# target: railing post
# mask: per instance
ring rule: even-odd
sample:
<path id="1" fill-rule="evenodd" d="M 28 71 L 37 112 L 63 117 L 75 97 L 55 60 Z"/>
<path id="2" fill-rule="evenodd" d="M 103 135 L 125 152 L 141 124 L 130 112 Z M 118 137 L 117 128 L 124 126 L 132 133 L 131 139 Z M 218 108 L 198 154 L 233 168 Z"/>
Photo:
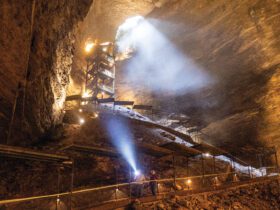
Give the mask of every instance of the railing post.
<path id="1" fill-rule="evenodd" d="M 214 175 L 216 172 L 216 165 L 215 156 L 213 154 L 213 169 Z"/>
<path id="2" fill-rule="evenodd" d="M 276 165 L 276 172 L 279 173 L 279 169 L 278 160 L 276 148 L 274 146 L 274 153 Z"/>
<path id="3" fill-rule="evenodd" d="M 249 164 L 248 167 L 248 173 L 250 178 L 253 178 L 251 176 L 251 172 Z"/>
<path id="4" fill-rule="evenodd" d="M 115 195 L 115 199 L 117 202 L 117 198 L 118 184 L 118 173 L 117 166 L 115 166 L 115 178 L 116 184 Z"/>
<path id="5" fill-rule="evenodd" d="M 176 174 L 175 161 L 175 157 L 173 152 L 172 156 L 173 162 L 172 160 L 173 166 L 173 175 L 174 189 L 176 192 Z"/>
<path id="6" fill-rule="evenodd" d="M 74 163 L 74 159 L 72 159 L 71 175 L 71 179 L 70 192 L 70 200 L 69 209 L 72 210 L 72 197 L 73 193 L 74 181 L 74 167 L 75 167 Z"/>
<path id="7" fill-rule="evenodd" d="M 204 187 L 205 179 L 205 173 L 204 160 L 203 154 L 201 154 L 201 158 L 202 170 L 202 184 Z"/>
<path id="8" fill-rule="evenodd" d="M 58 165 L 58 169 L 56 170 L 58 170 L 57 185 L 57 194 L 61 193 L 60 192 L 60 165 Z M 57 195 L 56 202 L 56 210 L 59 210 L 60 197 L 61 196 Z"/>
<path id="9" fill-rule="evenodd" d="M 189 158 L 187 156 L 187 178 L 189 175 Z"/>
<path id="10" fill-rule="evenodd" d="M 131 196 L 132 192 L 132 188 L 131 183 L 132 178 L 131 177 L 132 175 L 131 168 L 129 168 L 129 198 L 131 202 L 131 200 L 132 194 Z"/>

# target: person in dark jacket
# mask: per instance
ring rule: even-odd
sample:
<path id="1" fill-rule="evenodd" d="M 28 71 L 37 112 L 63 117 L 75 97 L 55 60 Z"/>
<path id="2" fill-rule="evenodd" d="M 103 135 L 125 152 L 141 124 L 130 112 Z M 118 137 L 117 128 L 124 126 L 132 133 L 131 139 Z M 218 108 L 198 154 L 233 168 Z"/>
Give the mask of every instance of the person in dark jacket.
<path id="1" fill-rule="evenodd" d="M 158 177 L 155 171 L 153 170 L 151 170 L 150 175 L 150 183 L 149 183 L 151 191 L 154 196 L 158 195 L 157 194 L 158 189 L 157 188 L 157 184 L 156 179 L 157 181 Z"/>

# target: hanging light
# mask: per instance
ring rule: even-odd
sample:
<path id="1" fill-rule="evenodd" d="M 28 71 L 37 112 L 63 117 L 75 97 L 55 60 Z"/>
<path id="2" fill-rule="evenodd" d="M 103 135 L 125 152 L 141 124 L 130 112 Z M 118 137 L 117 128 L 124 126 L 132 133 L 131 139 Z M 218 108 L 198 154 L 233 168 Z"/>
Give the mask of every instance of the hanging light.
<path id="1" fill-rule="evenodd" d="M 210 157 L 210 154 L 208 153 L 203 154 L 206 156 L 204 157 Z"/>
<path id="2" fill-rule="evenodd" d="M 81 125 L 85 123 L 85 121 L 82 117 L 81 119 L 80 117 L 79 122 Z"/>
<path id="3" fill-rule="evenodd" d="M 92 48 L 94 47 L 94 43 L 92 42 L 87 42 L 85 45 L 85 50 L 87 53 L 91 52 Z"/>

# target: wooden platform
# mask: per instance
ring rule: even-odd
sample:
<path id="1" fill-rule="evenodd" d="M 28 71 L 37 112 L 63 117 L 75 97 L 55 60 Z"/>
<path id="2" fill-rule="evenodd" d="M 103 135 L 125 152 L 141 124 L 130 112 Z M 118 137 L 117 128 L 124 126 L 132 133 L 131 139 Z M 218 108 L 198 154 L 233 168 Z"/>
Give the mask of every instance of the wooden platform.
<path id="1" fill-rule="evenodd" d="M 17 158 L 24 159 L 41 161 L 56 162 L 62 162 L 71 160 L 68 158 L 70 157 L 60 155 L 43 152 L 37 150 L 33 150 L 20 147 L 9 146 L 5 145 L 0 145 L 0 156 Z"/>

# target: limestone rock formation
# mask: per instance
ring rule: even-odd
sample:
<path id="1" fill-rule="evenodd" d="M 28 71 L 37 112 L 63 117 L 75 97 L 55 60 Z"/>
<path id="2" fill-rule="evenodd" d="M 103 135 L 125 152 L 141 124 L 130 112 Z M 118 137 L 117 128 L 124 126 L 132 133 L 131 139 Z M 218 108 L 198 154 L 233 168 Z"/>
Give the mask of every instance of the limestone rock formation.
<path id="1" fill-rule="evenodd" d="M 1 49 L 1 58 L 0 62 L 1 68 L 1 100 L 0 131 L 1 141 L 4 142 L 8 134 L 8 129 L 15 109 L 15 118 L 13 119 L 11 140 L 17 144 L 27 144 L 33 139 L 40 137 L 57 124 L 61 122 L 62 113 L 72 62 L 74 38 L 75 30 L 79 21 L 83 20 L 87 13 L 92 1 L 91 0 L 73 1 L 33 1 L 1 1 L 0 5 L 1 15 L 1 33 L 0 37 Z M 30 140 L 19 141 L 26 137 Z"/>

